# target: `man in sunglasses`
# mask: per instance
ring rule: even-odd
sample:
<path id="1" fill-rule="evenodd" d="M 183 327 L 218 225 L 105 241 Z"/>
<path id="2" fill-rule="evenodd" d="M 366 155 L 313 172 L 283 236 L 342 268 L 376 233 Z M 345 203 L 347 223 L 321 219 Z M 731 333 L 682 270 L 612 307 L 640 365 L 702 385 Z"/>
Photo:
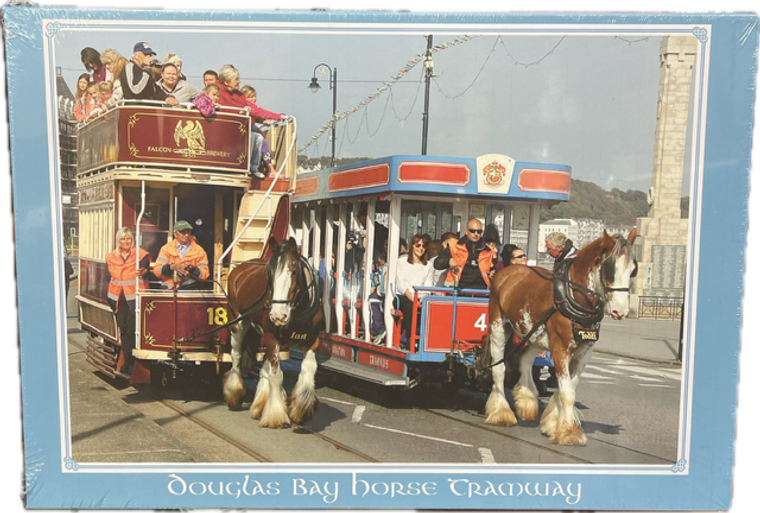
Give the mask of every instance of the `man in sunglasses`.
<path id="1" fill-rule="evenodd" d="M 468 220 L 465 236 L 461 238 L 455 243 L 450 243 L 439 255 L 433 263 L 435 269 L 440 270 L 448 268 L 449 272 L 446 281 L 446 286 L 456 286 L 462 289 L 487 289 L 490 284 L 490 276 L 495 267 L 498 250 L 489 248 L 485 243 L 482 237 L 483 231 L 483 224 L 477 219 Z"/>

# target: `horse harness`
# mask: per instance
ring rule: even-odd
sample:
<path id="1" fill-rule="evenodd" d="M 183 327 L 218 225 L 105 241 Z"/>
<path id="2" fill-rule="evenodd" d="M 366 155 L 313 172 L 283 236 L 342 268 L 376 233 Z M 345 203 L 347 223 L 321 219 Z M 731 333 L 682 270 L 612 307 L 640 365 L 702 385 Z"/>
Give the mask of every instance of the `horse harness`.
<path id="1" fill-rule="evenodd" d="M 601 294 L 570 280 L 569 275 L 569 270 L 576 258 L 572 257 L 561 261 L 553 277 L 554 304 L 531 329 L 522 339 L 522 343 L 513 345 L 500 361 L 489 366 L 493 367 L 501 363 L 512 354 L 528 345 L 531 338 L 557 311 L 572 322 L 573 334 L 576 343 L 595 343 L 599 339 L 600 324 L 605 314 L 605 302 Z M 630 288 L 621 288 L 609 287 L 605 284 L 614 280 L 614 258 L 608 257 L 602 262 L 602 278 L 605 294 L 616 291 L 628 291 Z M 587 306 L 582 305 L 575 297 L 575 293 L 580 293 Z M 630 277 L 635 277 L 639 268 L 634 258 L 635 267 Z M 535 268 L 530 269 L 539 274 Z"/>
<path id="2" fill-rule="evenodd" d="M 306 312 L 301 316 L 306 319 L 311 320 L 320 307 L 319 283 L 315 272 L 302 255 L 298 255 L 299 260 L 293 273 L 301 283 L 296 283 L 293 292 L 301 284 L 305 285 L 305 290 L 300 294 L 293 294 L 292 298 L 284 300 L 271 300 L 271 273 L 267 272 L 267 291 L 253 303 L 244 309 L 232 320 L 204 333 L 177 340 L 180 343 L 191 342 L 200 337 L 206 336 L 233 325 L 261 310 L 270 308 L 272 303 L 290 303 L 295 311 L 300 305 L 305 294 L 309 299 Z M 305 267 L 310 270 L 311 279 L 309 284 L 303 283 L 303 273 L 297 271 Z M 289 340 L 292 336 L 294 340 L 305 339 L 304 335 L 300 334 L 303 330 L 289 330 L 299 335 L 289 334 Z M 293 325 L 292 320 L 288 327 Z"/>

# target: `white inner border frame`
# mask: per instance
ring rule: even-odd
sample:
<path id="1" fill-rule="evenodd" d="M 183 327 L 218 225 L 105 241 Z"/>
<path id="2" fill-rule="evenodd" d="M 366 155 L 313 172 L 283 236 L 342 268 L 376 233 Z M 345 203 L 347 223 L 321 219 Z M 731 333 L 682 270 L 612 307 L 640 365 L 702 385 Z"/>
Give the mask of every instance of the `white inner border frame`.
<path id="1" fill-rule="evenodd" d="M 49 178 L 52 225 L 57 335 L 56 339 L 58 370 L 61 458 L 61 472 L 165 473 L 181 471 L 187 473 L 265 472 L 269 474 L 311 470 L 332 474 L 359 472 L 366 474 L 393 472 L 401 474 L 433 473 L 490 474 L 637 475 L 689 475 L 690 462 L 697 296 L 699 263 L 698 249 L 700 240 L 703 171 L 709 63 L 712 28 L 710 24 L 617 25 L 473 23 L 469 24 L 397 23 L 265 22 L 145 20 L 82 20 L 42 18 L 43 54 L 45 68 L 48 150 L 50 155 Z M 147 28 L 166 32 L 279 34 L 400 35 L 425 35 L 542 36 L 625 36 L 656 37 L 670 35 L 694 35 L 699 42 L 693 69 L 691 165 L 689 194 L 692 198 L 687 243 L 687 268 L 684 309 L 684 341 L 677 464 L 673 465 L 637 465 L 611 464 L 589 465 L 512 464 L 395 464 L 375 463 L 368 465 L 326 463 L 316 464 L 291 463 L 263 464 L 208 463 L 188 464 L 78 463 L 72 459 L 68 369 L 67 333 L 61 251 L 62 207 L 59 156 L 54 39 L 59 32 L 69 30 L 98 32 L 107 31 L 134 32 L 142 37 Z"/>

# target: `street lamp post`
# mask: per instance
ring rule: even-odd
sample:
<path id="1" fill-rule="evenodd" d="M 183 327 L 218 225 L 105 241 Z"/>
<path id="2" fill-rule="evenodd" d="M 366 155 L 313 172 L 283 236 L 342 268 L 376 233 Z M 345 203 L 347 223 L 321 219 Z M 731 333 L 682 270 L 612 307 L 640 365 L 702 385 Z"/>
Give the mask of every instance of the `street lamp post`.
<path id="1" fill-rule="evenodd" d="M 314 93 L 318 92 L 321 88 L 318 82 L 316 75 L 317 70 L 321 68 L 326 68 L 330 73 L 329 89 L 333 91 L 333 109 L 331 133 L 332 144 L 331 167 L 335 167 L 335 150 L 337 113 L 337 68 L 332 68 L 328 65 L 324 63 L 319 63 L 314 69 L 313 76 L 311 80 L 311 84 L 307 87 Z"/>

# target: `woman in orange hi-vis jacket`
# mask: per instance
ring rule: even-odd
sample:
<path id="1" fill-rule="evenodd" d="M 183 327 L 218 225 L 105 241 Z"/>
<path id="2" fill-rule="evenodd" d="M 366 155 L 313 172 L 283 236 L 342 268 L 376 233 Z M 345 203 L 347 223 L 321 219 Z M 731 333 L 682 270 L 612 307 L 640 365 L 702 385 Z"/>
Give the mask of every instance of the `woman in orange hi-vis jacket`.
<path id="1" fill-rule="evenodd" d="M 128 227 L 123 227 L 116 233 L 116 249 L 106 256 L 106 261 L 111 278 L 108 289 L 108 301 L 115 314 L 120 333 L 121 343 L 124 359 L 120 371 L 127 374 L 131 372 L 133 361 L 132 351 L 135 346 L 135 318 L 136 296 L 137 289 L 148 289 L 148 283 L 146 275 L 150 268 L 150 256 L 147 251 L 134 247 L 134 237 L 132 232 Z M 139 257 L 139 269 L 137 263 Z"/>

